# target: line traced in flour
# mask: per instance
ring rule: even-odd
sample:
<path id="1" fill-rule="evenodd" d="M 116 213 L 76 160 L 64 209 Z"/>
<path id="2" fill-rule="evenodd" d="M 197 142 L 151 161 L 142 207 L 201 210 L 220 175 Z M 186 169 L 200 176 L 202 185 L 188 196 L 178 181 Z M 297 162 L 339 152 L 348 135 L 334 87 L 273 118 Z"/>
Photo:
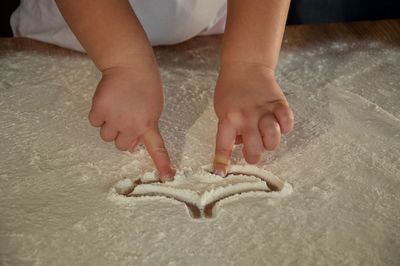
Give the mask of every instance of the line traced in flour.
<path id="1" fill-rule="evenodd" d="M 262 192 L 266 193 L 282 191 L 287 183 L 272 175 L 268 177 L 257 172 L 261 171 L 257 168 L 241 167 L 237 166 L 230 170 L 227 176 L 237 176 L 240 180 L 240 176 L 253 177 L 263 182 L 251 183 L 243 179 L 243 183 L 231 184 L 225 184 L 226 186 L 219 187 L 219 190 L 205 190 L 201 195 L 197 194 L 199 201 L 195 201 L 182 195 L 184 190 L 179 193 L 173 191 L 180 188 L 156 186 L 164 184 L 157 180 L 148 180 L 144 181 L 140 179 L 133 181 L 129 181 L 131 185 L 127 189 L 119 191 L 118 193 L 127 197 L 134 197 L 159 196 L 175 200 L 186 205 L 187 208 L 191 217 L 196 219 L 204 217 L 207 218 L 211 218 L 217 216 L 216 207 L 219 202 L 227 198 L 246 193 L 255 192 Z M 149 186 L 153 184 L 157 185 L 152 188 L 152 190 L 148 188 L 140 191 L 135 191 L 136 188 L 142 185 Z M 210 193 L 211 200 L 203 199 L 204 195 Z M 210 174 L 212 174 L 207 168 L 202 170 Z M 290 188 L 291 193 L 291 185 Z"/>

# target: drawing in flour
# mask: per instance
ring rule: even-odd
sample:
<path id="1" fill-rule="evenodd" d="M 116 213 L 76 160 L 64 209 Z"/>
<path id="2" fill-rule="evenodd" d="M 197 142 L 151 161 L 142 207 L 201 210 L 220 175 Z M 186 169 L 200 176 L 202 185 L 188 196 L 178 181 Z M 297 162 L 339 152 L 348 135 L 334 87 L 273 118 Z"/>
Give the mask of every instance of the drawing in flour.
<path id="1" fill-rule="evenodd" d="M 210 173 L 210 167 L 208 166 L 196 171 L 190 169 L 181 171 L 176 174 L 174 181 L 163 183 L 159 182 L 154 173 L 145 173 L 142 178 L 133 180 L 129 179 L 120 180 L 114 187 L 116 193 L 129 197 L 161 196 L 173 199 L 183 203 L 186 205 L 190 215 L 194 218 L 210 218 L 215 216 L 217 203 L 226 198 L 237 195 L 250 192 L 260 192 L 271 193 L 279 197 L 287 195 L 291 193 L 292 189 L 291 185 L 283 181 L 268 171 L 260 169 L 254 166 L 248 166 L 232 165 L 226 177 L 221 177 Z"/>

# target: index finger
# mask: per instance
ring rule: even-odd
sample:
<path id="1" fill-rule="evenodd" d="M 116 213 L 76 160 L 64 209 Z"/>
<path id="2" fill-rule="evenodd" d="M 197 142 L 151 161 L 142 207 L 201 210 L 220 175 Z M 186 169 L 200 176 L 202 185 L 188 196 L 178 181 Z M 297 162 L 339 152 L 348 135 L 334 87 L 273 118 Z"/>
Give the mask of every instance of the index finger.
<path id="1" fill-rule="evenodd" d="M 156 167 L 161 181 L 165 181 L 172 180 L 174 175 L 175 175 L 175 171 L 171 165 L 170 157 L 169 156 L 163 140 L 158 128 L 152 128 L 147 131 L 142 137 L 142 139 L 150 156 L 152 159 Z"/>
<path id="2" fill-rule="evenodd" d="M 222 121 L 218 125 L 218 129 L 216 137 L 216 144 L 215 155 L 213 165 L 214 173 L 222 176 L 226 175 L 229 169 L 230 164 L 230 160 L 232 152 L 236 137 L 237 130 L 231 123 Z"/>

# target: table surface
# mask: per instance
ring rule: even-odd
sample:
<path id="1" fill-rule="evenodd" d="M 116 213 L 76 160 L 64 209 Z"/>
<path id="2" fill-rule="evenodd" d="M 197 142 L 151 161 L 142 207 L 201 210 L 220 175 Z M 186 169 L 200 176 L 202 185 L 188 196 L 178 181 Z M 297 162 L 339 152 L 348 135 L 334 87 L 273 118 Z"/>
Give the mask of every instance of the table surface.
<path id="1" fill-rule="evenodd" d="M 258 165 L 293 185 L 293 193 L 288 196 L 249 194 L 223 200 L 217 207 L 218 214 L 215 219 L 192 220 L 183 204 L 161 197 L 136 199 L 113 194 L 113 185 L 123 177 L 138 178 L 155 168 L 143 147 L 131 154 L 118 151 L 112 144 L 101 141 L 97 129 L 90 126 L 87 119 L 93 93 L 101 74 L 86 55 L 28 39 L 0 39 L 0 265 L 290 265 L 399 265 L 400 257 L 400 178 L 400 74 L 400 19 L 320 25 L 287 26 L 276 75 L 295 113 L 295 129 L 282 138 L 279 150 L 265 153 Z M 164 85 L 165 103 L 160 127 L 172 159 L 177 169 L 197 169 L 212 161 L 217 121 L 212 99 L 217 71 L 221 36 L 198 37 L 178 45 L 157 47 L 155 51 Z M 234 152 L 234 164 L 244 164 L 239 146 Z M 170 186 L 183 185 L 176 180 Z"/>

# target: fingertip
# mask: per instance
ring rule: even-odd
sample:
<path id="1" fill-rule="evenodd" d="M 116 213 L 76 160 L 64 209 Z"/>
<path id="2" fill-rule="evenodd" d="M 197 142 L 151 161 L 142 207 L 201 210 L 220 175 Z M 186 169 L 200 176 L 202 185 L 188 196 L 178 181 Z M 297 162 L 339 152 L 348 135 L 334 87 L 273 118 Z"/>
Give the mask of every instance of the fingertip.
<path id="1" fill-rule="evenodd" d="M 174 181 L 174 176 L 165 176 L 167 177 L 160 178 L 160 180 L 162 183 Z"/>
<path id="2" fill-rule="evenodd" d="M 229 167 L 224 165 L 222 166 L 223 165 L 218 165 L 214 163 L 213 167 L 213 171 L 212 173 L 219 176 L 224 177 L 227 175 Z"/>
<path id="3" fill-rule="evenodd" d="M 254 125 L 252 124 L 247 126 L 248 127 L 243 130 L 243 144 L 242 153 L 247 163 L 251 164 L 255 164 L 260 161 L 262 153 L 264 149 L 262 139 L 258 125 Z"/>
<path id="4" fill-rule="evenodd" d="M 250 164 L 257 164 L 261 159 L 261 153 L 253 154 L 248 154 L 244 149 L 242 152 L 247 163 Z"/>
<path id="5" fill-rule="evenodd" d="M 264 146 L 267 151 L 271 151 L 276 150 L 279 146 L 280 141 L 280 137 L 280 136 L 276 138 L 278 139 L 269 139 L 266 137 L 264 137 Z"/>
<path id="6" fill-rule="evenodd" d="M 114 141 L 117 137 L 119 133 L 118 131 L 111 126 L 108 126 L 110 125 L 106 123 L 101 127 L 100 131 L 100 135 L 102 139 L 106 142 L 110 142 Z"/>
<path id="7" fill-rule="evenodd" d="M 224 169 L 214 169 L 213 174 L 216 175 L 223 177 L 225 177 L 227 175 L 227 171 Z"/>
<path id="8" fill-rule="evenodd" d="M 260 132 L 262 136 L 263 145 L 266 150 L 275 150 L 279 145 L 281 137 L 281 130 L 279 122 L 278 122 L 274 116 L 270 115 L 266 115 L 260 121 L 259 126 Z"/>
<path id="9" fill-rule="evenodd" d="M 281 105 L 274 110 L 274 114 L 279 124 L 281 133 L 284 134 L 289 132 L 293 130 L 294 122 L 294 116 L 293 112 L 289 106 L 285 105 Z"/>
<path id="10" fill-rule="evenodd" d="M 225 177 L 229 169 L 230 165 L 230 157 L 225 156 L 220 154 L 217 154 L 214 159 L 213 164 L 213 173 L 220 176 Z"/>
<path id="11" fill-rule="evenodd" d="M 176 169 L 172 166 L 171 166 L 167 168 L 169 169 L 164 169 L 160 172 L 159 173 L 159 178 L 161 182 L 166 182 L 175 180 L 174 179 L 174 177 L 176 173 Z"/>
<path id="12" fill-rule="evenodd" d="M 123 146 L 120 144 L 119 143 L 116 139 L 115 142 L 114 140 L 115 146 L 118 150 L 123 151 L 127 151 L 128 149 L 128 147 L 124 146 Z"/>
<path id="13" fill-rule="evenodd" d="M 88 119 L 90 124 L 94 127 L 101 127 L 104 123 L 105 121 L 97 114 L 92 110 L 91 110 L 88 115 Z"/>

